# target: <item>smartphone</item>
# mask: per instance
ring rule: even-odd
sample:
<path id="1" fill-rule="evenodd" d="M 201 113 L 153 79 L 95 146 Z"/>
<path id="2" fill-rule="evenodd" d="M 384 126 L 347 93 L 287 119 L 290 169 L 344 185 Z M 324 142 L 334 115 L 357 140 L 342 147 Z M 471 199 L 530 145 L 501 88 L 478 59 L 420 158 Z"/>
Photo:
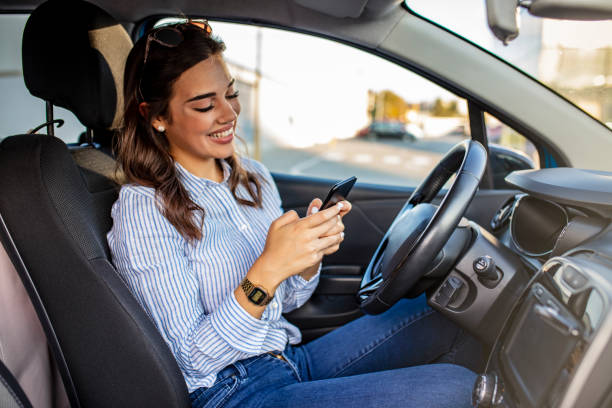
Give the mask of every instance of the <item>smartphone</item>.
<path id="1" fill-rule="evenodd" d="M 356 181 L 358 179 L 353 176 L 337 183 L 331 188 L 320 209 L 323 210 L 330 207 L 343 200 L 345 200 Z"/>

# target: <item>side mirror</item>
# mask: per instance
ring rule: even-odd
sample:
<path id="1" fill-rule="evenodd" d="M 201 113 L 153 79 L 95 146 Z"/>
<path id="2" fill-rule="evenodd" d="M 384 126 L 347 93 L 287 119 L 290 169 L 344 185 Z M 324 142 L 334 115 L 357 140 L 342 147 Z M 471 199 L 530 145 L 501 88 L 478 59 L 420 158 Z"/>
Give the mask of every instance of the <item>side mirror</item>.
<path id="1" fill-rule="evenodd" d="M 528 156 L 521 152 L 495 144 L 489 144 L 489 157 L 490 167 L 493 179 L 493 189 L 516 189 L 505 181 L 505 177 L 513 171 L 531 169 L 536 168 L 533 162 Z"/>

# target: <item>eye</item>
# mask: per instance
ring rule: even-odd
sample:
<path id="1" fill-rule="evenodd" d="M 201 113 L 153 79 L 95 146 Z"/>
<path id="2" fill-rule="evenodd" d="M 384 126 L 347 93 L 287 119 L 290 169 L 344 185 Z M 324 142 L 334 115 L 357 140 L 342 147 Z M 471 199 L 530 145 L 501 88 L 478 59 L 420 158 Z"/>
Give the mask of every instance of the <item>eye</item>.
<path id="1" fill-rule="evenodd" d="M 237 89 L 235 92 L 231 94 L 226 96 L 227 99 L 233 99 L 238 97 L 239 96 L 239 92 Z"/>
<path id="2" fill-rule="evenodd" d="M 215 106 L 211 105 L 210 106 L 202 108 L 195 108 L 193 109 L 199 112 L 207 112 L 211 110 Z"/>

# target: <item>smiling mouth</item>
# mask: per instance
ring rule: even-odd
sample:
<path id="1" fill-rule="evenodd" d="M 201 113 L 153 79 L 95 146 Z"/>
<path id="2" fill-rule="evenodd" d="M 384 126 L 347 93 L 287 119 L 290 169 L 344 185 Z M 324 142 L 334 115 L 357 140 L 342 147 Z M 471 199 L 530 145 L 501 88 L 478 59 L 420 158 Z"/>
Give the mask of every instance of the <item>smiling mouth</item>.
<path id="1" fill-rule="evenodd" d="M 233 132 L 233 127 L 230 127 L 230 128 L 224 131 L 214 133 L 210 133 L 209 136 L 213 138 L 217 138 L 218 139 L 230 136 Z"/>

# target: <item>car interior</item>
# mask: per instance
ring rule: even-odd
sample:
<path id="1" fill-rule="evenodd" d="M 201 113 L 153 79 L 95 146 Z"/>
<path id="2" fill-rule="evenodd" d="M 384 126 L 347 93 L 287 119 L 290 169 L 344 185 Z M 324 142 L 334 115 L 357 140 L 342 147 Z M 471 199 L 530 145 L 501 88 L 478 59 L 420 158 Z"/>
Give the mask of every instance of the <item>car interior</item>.
<path id="1" fill-rule="evenodd" d="M 354 209 L 346 218 L 347 235 L 341 250 L 325 259 L 319 284 L 310 301 L 285 317 L 300 328 L 305 343 L 365 314 L 382 313 L 400 299 L 426 293 L 429 304 L 482 342 L 485 361 L 473 390 L 473 403 L 480 407 L 612 407 L 612 380 L 608 374 L 612 363 L 612 172 L 588 165 L 608 162 L 612 131 L 548 89 L 538 88 L 523 75 L 480 49 L 412 14 L 402 2 L 391 0 L 327 1 L 311 0 L 278 0 L 249 4 L 239 1 L 134 2 L 68 0 L 0 1 L 0 12 L 30 14 L 23 33 L 23 79 L 30 94 L 45 101 L 47 122 L 36 132 L 1 136 L 0 158 L 0 405 L 10 407 L 190 407 L 186 385 L 171 351 L 113 267 L 105 236 L 113 223 L 109 213 L 123 179 L 112 154 L 113 137 L 121 121 L 123 69 L 134 40 L 163 16 L 183 15 L 287 29 L 332 39 L 395 62 L 468 99 L 470 137 L 451 148 L 418 187 L 388 186 L 357 182 L 349 197 Z M 535 140 L 542 169 L 493 166 L 490 158 L 499 148 L 489 146 L 483 115 L 491 112 Z M 272 172 L 285 208 L 303 214 L 312 197 L 324 197 L 334 180 Z M 78 143 L 68 144 L 54 136 L 54 106 L 70 110 L 87 129 Z M 603 145 L 585 151 L 575 134 L 588 134 Z M 470 71 L 496 72 L 495 76 L 471 76 Z M 449 57 L 466 62 L 448 67 Z M 508 88 L 495 85 L 507 80 Z M 438 53 L 427 52 L 434 45 Z"/>

